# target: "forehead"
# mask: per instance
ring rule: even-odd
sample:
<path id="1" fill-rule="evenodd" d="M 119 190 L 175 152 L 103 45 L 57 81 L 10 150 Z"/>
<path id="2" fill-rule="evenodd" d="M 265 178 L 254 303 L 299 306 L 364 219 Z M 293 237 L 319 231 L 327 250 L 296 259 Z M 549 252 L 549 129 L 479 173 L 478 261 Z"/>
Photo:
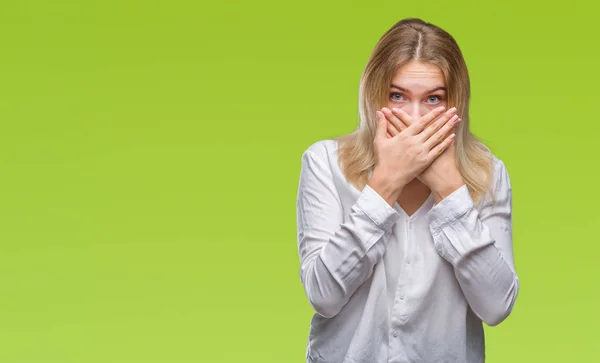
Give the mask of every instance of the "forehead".
<path id="1" fill-rule="evenodd" d="M 416 61 L 412 61 L 400 67 L 394 76 L 391 83 L 393 84 L 412 91 L 417 92 L 428 90 L 438 86 L 445 86 L 444 76 L 441 70 L 437 65 L 430 63 Z"/>

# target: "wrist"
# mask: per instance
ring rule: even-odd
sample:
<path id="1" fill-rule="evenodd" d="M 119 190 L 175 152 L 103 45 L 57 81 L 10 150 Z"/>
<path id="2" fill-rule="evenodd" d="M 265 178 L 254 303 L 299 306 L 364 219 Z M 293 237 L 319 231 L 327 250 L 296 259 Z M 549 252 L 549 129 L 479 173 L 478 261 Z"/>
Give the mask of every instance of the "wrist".
<path id="1" fill-rule="evenodd" d="M 372 175 L 367 184 L 379 194 L 392 208 L 394 204 L 399 197 L 406 183 L 401 180 L 399 181 L 395 180 L 391 177 L 375 170 Z"/>
<path id="2" fill-rule="evenodd" d="M 436 204 L 447 197 L 465 184 L 462 178 L 454 181 L 438 188 L 432 190 L 433 197 Z"/>

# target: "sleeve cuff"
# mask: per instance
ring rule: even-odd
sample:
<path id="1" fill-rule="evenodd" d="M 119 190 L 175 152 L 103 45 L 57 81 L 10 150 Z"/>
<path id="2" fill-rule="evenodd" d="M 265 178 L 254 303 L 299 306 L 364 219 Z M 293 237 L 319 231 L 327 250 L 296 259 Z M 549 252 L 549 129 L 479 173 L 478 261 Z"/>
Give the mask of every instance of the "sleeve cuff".
<path id="1" fill-rule="evenodd" d="M 465 214 L 474 207 L 474 203 L 471 197 L 466 184 L 463 184 L 462 186 L 435 205 L 432 208 L 427 214 L 427 219 L 431 229 L 434 231 L 440 231 L 443 226 L 456 220 Z"/>
<path id="2" fill-rule="evenodd" d="M 435 249 L 441 256 L 453 265 L 456 266 L 463 257 L 474 251 L 494 242 L 490 237 L 487 231 L 478 219 L 478 213 L 475 207 L 466 185 L 463 185 L 436 205 L 428 212 L 427 217 L 434 242 Z"/>
<path id="3" fill-rule="evenodd" d="M 382 196 L 381 196 L 372 188 L 367 184 L 364 188 L 356 203 L 357 205 L 374 223 L 387 232 L 398 220 L 400 216 L 397 210 L 389 205 Z"/>

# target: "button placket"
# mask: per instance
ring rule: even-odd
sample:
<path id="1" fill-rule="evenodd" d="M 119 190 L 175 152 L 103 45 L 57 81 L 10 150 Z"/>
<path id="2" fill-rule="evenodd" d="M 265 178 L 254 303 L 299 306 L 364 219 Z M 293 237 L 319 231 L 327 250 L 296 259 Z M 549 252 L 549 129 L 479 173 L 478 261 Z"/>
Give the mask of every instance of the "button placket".
<path id="1" fill-rule="evenodd" d="M 410 266 L 411 260 L 411 256 L 412 249 L 410 243 L 408 243 L 409 239 L 410 236 L 414 227 L 413 228 L 412 222 L 411 220 L 407 220 L 406 230 L 406 236 L 407 246 L 406 250 L 405 263 Z"/>
<path id="2" fill-rule="evenodd" d="M 400 269 L 404 271 L 398 278 L 398 284 L 396 288 L 395 297 L 393 305 L 393 316 L 392 320 L 399 324 L 404 324 L 407 318 L 405 311 L 406 294 L 405 287 L 407 278 L 405 269 Z M 405 246 L 404 251 L 404 262 L 408 258 L 409 260 L 410 252 L 410 237 L 409 230 L 411 224 L 409 219 L 405 219 L 404 224 L 404 234 L 405 238 L 404 243 Z M 392 331 L 392 336 L 397 337 L 398 335 L 398 331 Z"/>
<path id="3" fill-rule="evenodd" d="M 409 247 L 410 243 L 409 238 L 409 231 L 411 224 L 409 219 L 405 219 L 405 242 L 406 248 L 404 249 L 405 253 L 405 257 L 409 262 L 410 258 L 408 257 L 409 251 Z M 402 276 L 400 276 L 398 281 L 398 285 L 396 291 L 396 295 L 395 304 L 399 303 L 405 299 L 405 294 L 402 290 L 403 287 L 401 282 L 402 278 Z"/>

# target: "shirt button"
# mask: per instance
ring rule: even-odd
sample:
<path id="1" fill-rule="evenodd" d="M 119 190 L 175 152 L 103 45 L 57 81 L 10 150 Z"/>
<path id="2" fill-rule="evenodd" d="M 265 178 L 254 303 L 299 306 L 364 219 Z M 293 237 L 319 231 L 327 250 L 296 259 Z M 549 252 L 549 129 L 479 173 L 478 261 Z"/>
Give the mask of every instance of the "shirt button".
<path id="1" fill-rule="evenodd" d="M 401 300 L 404 300 L 405 297 L 404 294 L 400 294 L 399 297 Z"/>
<path id="2" fill-rule="evenodd" d="M 412 263 L 411 262 L 410 259 L 407 259 L 406 262 L 408 264 Z"/>
<path id="3" fill-rule="evenodd" d="M 394 338 L 395 337 L 399 336 L 398 335 L 398 334 L 395 330 L 393 333 Z"/>

